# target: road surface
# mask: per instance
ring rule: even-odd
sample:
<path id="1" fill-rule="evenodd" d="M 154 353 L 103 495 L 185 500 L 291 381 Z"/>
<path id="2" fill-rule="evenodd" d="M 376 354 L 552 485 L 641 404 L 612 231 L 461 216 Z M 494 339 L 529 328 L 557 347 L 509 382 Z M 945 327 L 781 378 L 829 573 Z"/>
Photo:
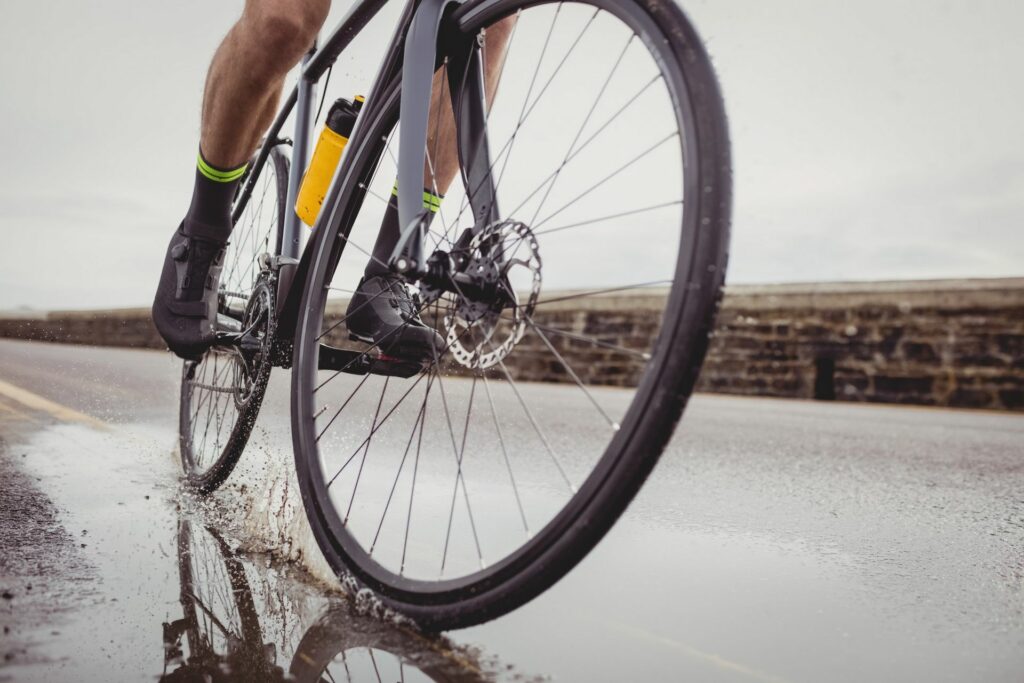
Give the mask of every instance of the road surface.
<path id="1" fill-rule="evenodd" d="M 175 670 L 174 631 L 186 622 L 182 596 L 220 606 L 228 617 L 258 622 L 259 652 L 296 677 L 331 660 L 333 680 L 369 680 L 748 681 L 1019 681 L 1024 679 L 1024 417 L 996 413 L 704 396 L 695 397 L 674 440 L 648 483 L 617 526 L 589 557 L 556 587 L 514 613 L 484 625 L 429 639 L 361 612 L 327 583 L 322 563 L 308 551 L 300 563 L 280 560 L 282 543 L 311 548 L 298 502 L 281 485 L 291 464 L 287 372 L 275 375 L 244 467 L 221 494 L 234 506 L 198 502 L 180 490 L 176 447 L 178 362 L 165 353 L 0 341 L 0 622 L 0 680 L 153 680 Z M 244 658 L 245 644 L 211 643 Z"/>

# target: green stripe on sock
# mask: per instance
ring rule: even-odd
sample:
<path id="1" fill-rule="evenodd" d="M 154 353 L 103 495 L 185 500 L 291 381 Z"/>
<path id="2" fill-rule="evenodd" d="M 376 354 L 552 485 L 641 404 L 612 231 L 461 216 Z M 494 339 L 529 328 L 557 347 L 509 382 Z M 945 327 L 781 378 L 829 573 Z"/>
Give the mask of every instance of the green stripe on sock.
<path id="1" fill-rule="evenodd" d="M 441 205 L 443 198 L 443 196 L 433 194 L 433 193 L 424 189 L 423 196 L 423 207 L 429 210 L 433 213 L 437 213 Z M 398 196 L 398 191 L 397 180 L 392 189 L 392 196 Z"/>
<path id="2" fill-rule="evenodd" d="M 227 171 L 223 171 L 216 169 L 211 166 L 203 159 L 201 153 L 197 157 L 197 167 L 200 173 L 205 177 L 215 182 L 227 183 L 241 178 L 247 168 L 247 164 L 244 164 L 239 168 Z"/>

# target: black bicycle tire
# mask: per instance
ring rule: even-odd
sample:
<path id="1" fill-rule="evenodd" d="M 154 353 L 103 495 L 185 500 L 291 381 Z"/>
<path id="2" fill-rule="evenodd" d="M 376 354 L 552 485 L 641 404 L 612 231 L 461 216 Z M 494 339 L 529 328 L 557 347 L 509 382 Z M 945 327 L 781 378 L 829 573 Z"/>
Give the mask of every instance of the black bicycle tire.
<path id="1" fill-rule="evenodd" d="M 190 472 L 190 454 L 191 445 L 189 437 L 190 409 L 185 383 L 191 362 L 187 361 L 183 364 L 179 414 L 179 450 L 187 486 L 200 495 L 206 495 L 218 489 L 230 475 L 242 455 L 261 407 L 269 378 L 271 366 L 268 361 L 264 364 L 253 387 L 251 396 L 239 412 L 237 421 L 219 457 L 205 472 L 199 473 Z M 274 164 L 277 200 L 282 210 L 278 212 L 278 222 L 275 240 L 275 255 L 280 253 L 283 234 L 289 170 L 289 159 L 281 149 L 281 145 L 276 145 L 271 150 L 266 162 Z M 249 176 L 243 177 L 242 186 Z"/>
<path id="2" fill-rule="evenodd" d="M 625 422 L 580 491 L 546 527 L 516 553 L 515 562 L 500 562 L 490 567 L 492 580 L 428 595 L 383 582 L 358 562 L 330 528 L 334 511 L 321 505 L 316 478 L 316 450 L 310 447 L 311 387 L 316 374 L 315 339 L 319 333 L 320 313 L 312 299 L 325 272 L 337 265 L 346 232 L 345 218 L 353 208 L 339 207 L 331 224 L 316 237 L 312 267 L 307 272 L 296 339 L 292 391 L 292 428 L 298 479 L 311 527 L 326 560 L 339 575 L 373 591 L 384 603 L 415 619 L 424 628 L 445 629 L 469 626 L 504 614 L 532 599 L 559 580 L 593 548 L 623 512 L 649 474 L 670 439 L 698 377 L 719 306 L 727 261 L 731 211 L 731 169 L 728 130 L 720 89 L 704 45 L 680 8 L 670 0 L 585 0 L 591 6 L 636 12 L 637 21 L 656 29 L 649 43 L 667 46 L 660 56 L 672 59 L 674 88 L 689 116 L 681 115 L 695 172 L 687 172 L 687 195 L 697 198 L 684 206 L 683 233 L 690 236 L 690 250 L 681 245 L 675 280 L 664 314 L 663 326 L 652 360 L 629 410 L 630 420 Z M 458 10 L 464 17 L 474 13 L 482 23 L 525 6 L 543 4 L 532 0 L 472 0 Z M 371 172 L 379 157 L 372 152 L 386 108 L 384 114 L 366 124 L 370 132 L 359 149 L 350 151 L 352 168 Z M 357 212 L 362 195 L 344 188 L 335 195 L 341 203 L 354 193 Z M 380 96 L 395 98 L 398 83 L 392 83 Z M 347 176 L 355 186 L 364 178 L 356 171 Z"/>

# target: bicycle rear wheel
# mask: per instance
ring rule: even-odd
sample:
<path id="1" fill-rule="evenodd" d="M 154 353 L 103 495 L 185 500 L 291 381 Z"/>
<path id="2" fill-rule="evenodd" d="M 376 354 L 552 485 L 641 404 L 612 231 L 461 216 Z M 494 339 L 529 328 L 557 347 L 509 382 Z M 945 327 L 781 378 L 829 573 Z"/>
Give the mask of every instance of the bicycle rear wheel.
<path id="1" fill-rule="evenodd" d="M 218 325 L 230 325 L 239 330 L 250 329 L 264 341 L 260 351 L 245 355 L 236 347 L 212 347 L 198 362 L 186 361 L 183 366 L 179 418 L 179 446 L 186 483 L 201 494 L 217 489 L 229 475 L 243 452 L 261 406 L 271 368 L 269 348 L 273 338 L 275 319 L 275 289 L 261 262 L 264 256 L 279 255 L 283 231 L 289 167 L 288 159 L 279 145 L 273 147 L 241 215 L 236 223 L 225 255 L 220 284 Z"/>
<path id="2" fill-rule="evenodd" d="M 322 345 L 345 345 L 344 300 L 358 280 L 394 180 L 400 83 L 385 88 L 383 114 L 362 124 L 369 133 L 351 154 L 332 218 L 316 238 L 297 334 L 292 399 L 293 435 L 299 484 L 314 533 L 326 558 L 339 575 L 432 629 L 460 627 L 491 619 L 531 599 L 563 576 L 599 541 L 632 499 L 668 442 L 698 375 L 719 301 L 727 254 L 731 185 L 726 119 L 714 72 L 694 30 L 674 2 L 657 0 L 581 0 L 575 1 L 471 0 L 455 14 L 463 30 L 477 38 L 484 60 L 499 59 L 497 93 L 486 118 L 501 221 L 486 228 L 468 249 L 474 267 L 493 269 L 519 297 L 498 316 L 485 315 L 460 293 L 442 295 L 420 311 L 447 342 L 425 370 L 408 378 L 318 369 Z M 455 183 L 433 221 L 427 247 L 450 251 L 464 229 L 472 225 L 465 188 Z M 509 35 L 507 46 L 487 53 L 489 32 Z M 366 368 L 377 350 L 353 345 Z M 494 252 L 510 256 L 497 266 L 486 255 Z M 431 170 L 439 150 L 426 150 Z"/>

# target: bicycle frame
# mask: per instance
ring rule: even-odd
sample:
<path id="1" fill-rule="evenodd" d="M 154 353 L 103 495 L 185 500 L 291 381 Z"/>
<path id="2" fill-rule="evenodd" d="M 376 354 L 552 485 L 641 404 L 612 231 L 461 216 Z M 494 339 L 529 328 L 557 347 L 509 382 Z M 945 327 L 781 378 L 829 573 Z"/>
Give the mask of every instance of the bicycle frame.
<path id="1" fill-rule="evenodd" d="M 486 111 L 482 62 L 475 39 L 459 32 L 461 0 L 408 0 L 349 140 L 349 149 L 359 148 L 364 136 L 362 122 L 374 119 L 383 107 L 381 92 L 395 77 L 402 76 L 400 132 L 401 138 L 398 159 L 398 212 L 402 233 L 389 265 L 413 282 L 429 275 L 423 248 L 428 213 L 421 205 L 430 100 L 434 74 L 439 64 L 439 44 L 449 60 L 448 77 L 456 128 L 461 171 L 477 227 L 498 219 L 486 133 Z M 303 249 L 304 226 L 293 209 L 303 174 L 309 161 L 317 83 L 342 53 L 389 0 L 358 0 L 320 49 L 315 44 L 303 59 L 300 77 L 268 131 L 234 210 L 233 220 L 240 218 L 272 147 L 289 141 L 279 136 L 288 116 L 295 114 L 290 172 L 280 254 L 274 255 L 269 266 L 278 273 L 278 340 L 292 340 L 301 302 L 301 283 L 309 266 L 312 239 Z M 325 232 L 340 198 L 337 187 L 350 170 L 347 153 L 339 164 L 313 230 L 313 236 Z M 476 226 L 468 231 L 467 239 L 476 233 Z"/>

